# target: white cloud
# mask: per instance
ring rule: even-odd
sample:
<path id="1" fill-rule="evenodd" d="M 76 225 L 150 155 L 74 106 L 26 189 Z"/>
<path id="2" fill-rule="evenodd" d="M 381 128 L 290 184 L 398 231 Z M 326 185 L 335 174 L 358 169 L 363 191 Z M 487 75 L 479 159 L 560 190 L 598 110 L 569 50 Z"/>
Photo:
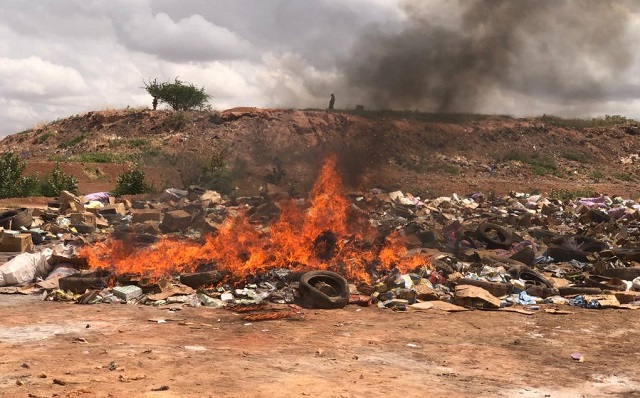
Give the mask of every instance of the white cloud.
<path id="1" fill-rule="evenodd" d="M 4 57 L 0 58 L 0 91 L 3 96 L 20 99 L 30 98 L 35 100 L 50 99 L 55 97 L 79 94 L 86 86 L 84 80 L 78 71 L 70 67 L 52 63 L 35 56 L 26 58 L 14 59 Z"/>
<path id="2" fill-rule="evenodd" d="M 134 50 L 142 51 L 170 61 L 176 62 L 227 59 L 252 58 L 254 54 L 251 44 L 226 28 L 211 23 L 199 15 L 192 15 L 186 18 L 175 21 L 165 13 L 159 13 L 154 16 L 140 13 L 134 15 L 121 25 L 116 24 L 120 39 L 124 45 Z"/>
<path id="3" fill-rule="evenodd" d="M 0 9 L 0 125 L 0 136 L 30 128 L 35 124 L 97 109 L 150 106 L 150 99 L 142 87 L 144 79 L 172 80 L 176 77 L 206 89 L 212 95 L 211 104 L 215 110 L 238 106 L 326 107 L 330 93 L 336 93 L 338 107 L 351 107 L 359 103 L 369 106 L 361 91 L 348 87 L 339 68 L 342 60 L 357 59 L 361 54 L 353 53 L 353 44 L 360 33 L 374 25 L 383 32 L 398 31 L 406 21 L 409 2 L 417 4 L 416 11 L 435 24 L 446 25 L 458 19 L 461 0 L 319 0 L 311 1 L 279 0 L 153 0 L 71 0 L 41 1 L 3 0 Z M 626 74 L 612 76 L 585 61 L 576 61 L 596 77 L 611 81 L 605 100 L 592 102 L 588 108 L 594 114 L 606 113 L 640 117 L 640 59 L 636 53 L 633 64 Z M 519 93 L 497 89 L 485 94 L 480 112 L 522 114 L 542 113 L 569 114 L 587 109 L 534 91 Z M 629 34 L 635 37 L 640 35 L 640 17 L 633 13 Z M 544 72 L 545 60 L 539 57 L 540 73 Z"/>

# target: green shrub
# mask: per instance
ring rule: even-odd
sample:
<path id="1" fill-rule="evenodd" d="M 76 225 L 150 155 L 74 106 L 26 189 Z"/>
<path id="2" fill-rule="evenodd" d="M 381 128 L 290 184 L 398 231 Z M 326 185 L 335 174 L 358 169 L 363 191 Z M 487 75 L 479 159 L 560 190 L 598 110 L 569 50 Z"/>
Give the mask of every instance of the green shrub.
<path id="1" fill-rule="evenodd" d="M 60 196 L 61 191 L 65 190 L 78 195 L 77 181 L 73 176 L 66 173 L 61 169 L 59 163 L 56 162 L 54 169 L 50 175 L 46 177 L 41 186 L 41 192 L 43 196 L 52 197 Z"/>
<path id="2" fill-rule="evenodd" d="M 533 174 L 542 176 L 549 174 L 554 174 L 558 173 L 558 169 L 554 159 L 548 156 L 544 156 L 537 153 L 527 153 L 515 150 L 509 152 L 504 156 L 504 160 L 507 161 L 511 160 L 518 161 L 525 163 L 531 166 L 531 170 Z"/>
<path id="3" fill-rule="evenodd" d="M 19 157 L 11 152 L 7 152 L 0 156 L 0 198 L 4 198 L 17 197 L 20 189 L 19 185 L 22 173 L 26 166 L 25 162 L 21 161 Z"/>
<path id="4" fill-rule="evenodd" d="M 18 192 L 17 197 L 23 197 L 42 196 L 42 182 L 38 175 L 25 176 L 21 177 L 18 186 Z"/>
<path id="5" fill-rule="evenodd" d="M 116 186 L 112 193 L 117 196 L 126 195 L 133 195 L 151 192 L 151 186 L 147 184 L 145 172 L 136 167 L 127 170 L 120 174 L 117 181 Z"/>
<path id="6" fill-rule="evenodd" d="M 198 88 L 192 84 L 181 81 L 176 77 L 173 83 L 169 82 L 158 83 L 156 79 L 148 82 L 144 82 L 146 91 L 160 102 L 168 104 L 176 111 L 182 111 L 205 108 L 208 100 L 211 96 L 204 91 L 204 88 Z"/>
<path id="7" fill-rule="evenodd" d="M 230 194 L 234 189 L 234 172 L 225 167 L 219 169 L 203 171 L 198 183 L 208 189 L 214 190 L 222 194 Z"/>

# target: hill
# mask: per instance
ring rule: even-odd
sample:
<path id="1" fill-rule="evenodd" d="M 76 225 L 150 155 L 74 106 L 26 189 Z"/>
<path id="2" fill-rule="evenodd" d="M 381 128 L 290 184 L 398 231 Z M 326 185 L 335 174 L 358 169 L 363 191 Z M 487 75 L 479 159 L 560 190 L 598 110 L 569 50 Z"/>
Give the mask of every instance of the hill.
<path id="1" fill-rule="evenodd" d="M 112 189 L 119 174 L 132 162 L 141 164 L 157 189 L 169 187 L 181 188 L 192 183 L 218 184 L 223 191 L 238 188 L 239 194 L 255 194 L 268 181 L 298 194 L 304 194 L 312 182 L 321 161 L 330 154 L 335 154 L 345 183 L 353 190 L 379 187 L 391 190 L 400 189 L 425 196 L 480 191 L 501 194 L 512 190 L 524 192 L 596 192 L 639 197 L 640 141 L 636 122 L 620 117 L 569 120 L 552 117 L 516 118 L 505 116 L 378 111 L 339 111 L 241 108 L 222 111 L 196 111 L 182 112 L 127 109 L 96 111 L 59 120 L 8 136 L 0 142 L 0 151 L 13 151 L 29 162 L 25 173 L 46 172 L 53 168 L 53 162 L 60 161 L 64 170 L 76 176 L 82 193 Z M 210 171 L 205 182 L 200 178 L 203 168 Z"/>

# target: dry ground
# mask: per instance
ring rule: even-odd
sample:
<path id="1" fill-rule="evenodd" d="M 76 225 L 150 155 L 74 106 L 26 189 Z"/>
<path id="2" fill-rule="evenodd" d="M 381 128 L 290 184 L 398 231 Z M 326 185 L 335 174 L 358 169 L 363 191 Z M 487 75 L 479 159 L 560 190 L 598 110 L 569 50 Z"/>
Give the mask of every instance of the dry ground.
<path id="1" fill-rule="evenodd" d="M 638 371 L 640 332 L 635 314 L 627 310 L 574 310 L 574 315 L 554 315 L 541 312 L 531 316 L 512 313 L 478 311 L 458 313 L 447 313 L 435 310 L 407 313 L 349 306 L 342 310 L 304 310 L 302 319 L 245 323 L 237 313 L 205 308 L 187 308 L 177 312 L 152 307 L 104 304 L 89 306 L 41 301 L 31 296 L 1 295 L 0 301 L 0 397 L 371 397 L 375 396 L 414 397 L 640 397 L 640 378 Z M 587 361 L 580 363 L 569 358 L 573 352 L 583 353 Z M 166 319 L 167 323 L 153 323 L 149 319 Z M 163 386 L 169 387 L 163 391 L 152 391 Z"/>

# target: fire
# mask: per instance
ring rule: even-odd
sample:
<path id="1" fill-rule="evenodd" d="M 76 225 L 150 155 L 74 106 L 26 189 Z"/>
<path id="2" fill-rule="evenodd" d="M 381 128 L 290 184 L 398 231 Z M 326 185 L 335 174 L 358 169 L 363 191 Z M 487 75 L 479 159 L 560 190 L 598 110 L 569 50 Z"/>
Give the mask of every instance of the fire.
<path id="1" fill-rule="evenodd" d="M 188 241 L 164 239 L 152 246 L 143 249 L 135 248 L 120 241 L 110 239 L 84 249 L 81 255 L 86 257 L 91 268 L 113 268 L 118 273 L 134 273 L 152 277 L 157 277 L 176 272 L 194 272 L 200 264 L 214 264 L 218 270 L 227 271 L 236 278 L 242 278 L 275 268 L 288 268 L 293 270 L 328 269 L 341 273 L 353 281 L 371 281 L 371 272 L 396 268 L 403 273 L 430 263 L 422 256 L 406 256 L 407 251 L 399 236 L 392 234 L 386 238 L 384 244 L 373 244 L 376 232 L 371 226 L 362 228 L 363 222 L 353 226 L 347 223 L 350 205 L 344 194 L 342 182 L 335 168 L 335 159 L 331 158 L 326 161 L 310 194 L 310 206 L 305 209 L 291 201 L 281 204 L 280 218 L 265 231 L 258 231 L 243 214 L 227 220 L 216 234 L 207 236 L 203 245 Z"/>

